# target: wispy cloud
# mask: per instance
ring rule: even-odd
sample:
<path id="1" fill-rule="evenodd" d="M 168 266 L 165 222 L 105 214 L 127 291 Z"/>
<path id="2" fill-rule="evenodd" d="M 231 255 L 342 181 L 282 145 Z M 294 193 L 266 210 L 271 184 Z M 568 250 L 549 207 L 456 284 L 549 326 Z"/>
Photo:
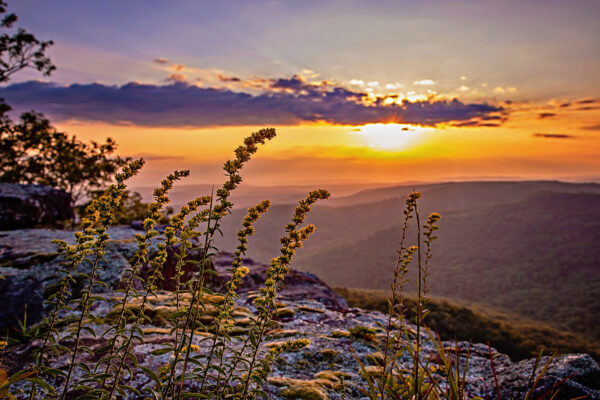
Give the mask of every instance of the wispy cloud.
<path id="1" fill-rule="evenodd" d="M 563 134 L 545 133 L 535 133 L 531 135 L 534 137 L 540 138 L 555 139 L 571 139 L 576 138 L 576 136 L 567 134 Z"/>
<path id="2" fill-rule="evenodd" d="M 6 98 L 7 102 L 19 110 L 32 109 L 45 113 L 57 120 L 99 121 L 117 124 L 130 124 L 142 126 L 165 126 L 196 127 L 275 124 L 280 125 L 292 125 L 315 122 L 345 125 L 358 125 L 383 122 L 398 122 L 431 126 L 441 123 L 461 124 L 474 120 L 481 126 L 490 126 L 487 119 L 500 112 L 503 108 L 485 103 L 465 103 L 458 100 L 431 99 L 416 101 L 386 102 L 389 96 L 375 97 L 365 92 L 350 90 L 328 81 L 310 82 L 298 75 L 286 78 L 268 80 L 262 79 L 257 84 L 262 91 L 256 95 L 232 90 L 228 88 L 205 88 L 189 83 L 182 74 L 173 73 L 167 85 L 131 83 L 120 86 L 110 86 L 99 83 L 62 85 L 37 81 L 18 83 L 0 89 L 0 96 Z M 233 81 L 241 86 L 248 83 L 235 81 L 234 77 L 223 76 L 224 80 Z"/>
<path id="3" fill-rule="evenodd" d="M 583 127 L 583 129 L 590 130 L 600 131 L 600 124 L 596 124 L 598 125 L 592 125 Z"/>
<path id="4" fill-rule="evenodd" d="M 435 83 L 436 82 L 431 79 L 422 79 L 424 80 L 419 80 L 412 83 L 415 85 L 434 85 Z"/>
<path id="5" fill-rule="evenodd" d="M 592 99 L 584 99 L 576 102 L 576 104 L 593 104 L 599 102 L 600 102 L 600 100 Z"/>

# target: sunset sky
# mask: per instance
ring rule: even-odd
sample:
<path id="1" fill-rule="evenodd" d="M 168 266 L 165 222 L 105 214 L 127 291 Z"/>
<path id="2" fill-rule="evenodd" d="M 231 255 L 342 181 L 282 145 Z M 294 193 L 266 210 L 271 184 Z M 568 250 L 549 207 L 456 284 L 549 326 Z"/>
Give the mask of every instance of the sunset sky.
<path id="1" fill-rule="evenodd" d="M 86 140 L 102 140 L 109 135 L 119 143 L 119 154 L 144 157 L 148 162 L 147 170 L 135 181 L 137 185 L 152 184 L 174 168 L 189 168 L 193 172 L 187 183 L 215 183 L 221 180 L 219 168 L 246 134 L 265 126 L 277 127 L 278 137 L 262 149 L 249 166 L 244 179 L 254 185 L 352 183 L 392 184 L 401 182 L 476 179 L 557 179 L 600 182 L 600 2 L 593 0 L 441 1 L 151 1 L 11 0 L 8 9 L 19 16 L 19 26 L 55 43 L 49 53 L 58 70 L 47 78 L 32 70 L 19 73 L 0 89 L 0 95 L 18 111 L 34 109 L 47 115 L 56 127 Z"/>

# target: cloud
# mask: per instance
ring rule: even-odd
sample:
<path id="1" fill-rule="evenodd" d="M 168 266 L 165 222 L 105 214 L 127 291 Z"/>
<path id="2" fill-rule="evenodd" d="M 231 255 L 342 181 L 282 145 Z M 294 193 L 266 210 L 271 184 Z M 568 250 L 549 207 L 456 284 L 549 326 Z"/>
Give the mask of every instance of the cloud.
<path id="1" fill-rule="evenodd" d="M 170 73 L 165 81 L 170 82 L 177 83 L 175 82 L 182 83 L 187 82 L 188 80 L 187 76 L 183 74 L 177 73 Z"/>
<path id="2" fill-rule="evenodd" d="M 310 78 L 315 78 L 319 76 L 320 76 L 320 74 L 310 69 L 305 69 L 307 68 L 303 69 L 302 68 L 302 72 L 303 76 L 306 76 Z"/>
<path id="3" fill-rule="evenodd" d="M 229 77 L 222 74 L 219 74 L 218 77 L 219 80 L 225 82 L 241 82 L 241 79 L 235 76 Z"/>
<path id="4" fill-rule="evenodd" d="M 453 122 L 452 126 L 459 127 L 499 127 L 501 123 L 493 123 L 485 122 L 478 120 L 472 120 L 470 121 L 454 123 Z"/>
<path id="5" fill-rule="evenodd" d="M 600 102 L 599 100 L 591 99 L 584 99 L 576 102 L 576 104 L 593 104 L 597 102 Z"/>
<path id="6" fill-rule="evenodd" d="M 396 84 L 390 83 L 386 84 L 385 87 L 386 89 L 391 90 L 398 89 L 402 87 L 403 85 L 398 82 L 394 83 Z"/>
<path id="7" fill-rule="evenodd" d="M 514 87 L 506 87 L 498 86 L 493 89 L 493 90 L 494 93 L 499 94 L 510 93 L 514 93 L 518 90 Z"/>
<path id="8" fill-rule="evenodd" d="M 435 83 L 436 82 L 430 79 L 425 79 L 423 80 L 419 80 L 412 83 L 415 85 L 434 85 Z"/>
<path id="9" fill-rule="evenodd" d="M 576 138 L 576 136 L 571 135 L 567 134 L 563 134 L 543 133 L 535 133 L 531 136 L 538 138 L 560 139 L 569 139 Z"/>
<path id="10" fill-rule="evenodd" d="M 596 110 L 600 109 L 600 107 L 598 106 L 588 106 L 584 107 L 580 107 L 576 108 L 576 110 L 581 111 L 587 111 Z"/>
<path id="11" fill-rule="evenodd" d="M 54 120 L 96 121 L 117 124 L 130 124 L 142 126 L 204 127 L 215 126 L 264 125 L 295 125 L 303 123 L 320 122 L 342 125 L 361 125 L 370 123 L 393 122 L 431 126 L 441 123 L 463 123 L 479 118 L 486 118 L 502 112 L 503 108 L 485 103 L 464 103 L 456 99 L 448 100 L 430 99 L 412 102 L 386 103 L 387 96 L 374 97 L 364 92 L 353 91 L 326 81 L 311 83 L 297 75 L 292 77 L 260 82 L 268 85 L 258 94 L 238 92 L 225 88 L 200 87 L 184 81 L 184 76 L 172 75 L 170 83 L 162 85 L 131 83 L 120 86 L 110 86 L 99 83 L 62 85 L 38 81 L 23 82 L 0 88 L 0 97 L 4 97 L 16 110 L 35 110 L 49 115 Z"/>
<path id="12" fill-rule="evenodd" d="M 158 58 L 153 60 L 153 62 L 159 64 L 163 64 L 163 65 L 168 63 L 170 61 L 166 58 L 164 57 L 160 57 Z"/>
<path id="13" fill-rule="evenodd" d="M 541 119 L 549 118 L 553 117 L 557 115 L 556 113 L 547 112 L 543 112 L 538 115 L 538 118 Z"/>
<path id="14" fill-rule="evenodd" d="M 583 127 L 583 129 L 590 130 L 596 130 L 600 131 L 600 124 L 595 125 L 587 126 Z"/>

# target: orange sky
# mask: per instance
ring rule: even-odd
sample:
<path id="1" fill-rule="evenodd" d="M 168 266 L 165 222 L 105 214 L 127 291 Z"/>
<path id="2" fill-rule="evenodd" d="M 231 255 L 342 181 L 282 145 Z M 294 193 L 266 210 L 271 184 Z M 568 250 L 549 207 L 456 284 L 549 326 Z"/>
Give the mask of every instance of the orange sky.
<path id="1" fill-rule="evenodd" d="M 395 124 L 370 124 L 362 126 L 337 126 L 322 124 L 277 127 L 278 135 L 273 141 L 262 147 L 247 168 L 245 181 L 255 185 L 301 184 L 354 183 L 380 183 L 385 184 L 412 181 L 426 181 L 476 179 L 543 179 L 598 180 L 600 176 L 600 131 L 597 123 L 600 119 L 600 110 L 559 110 L 552 104 L 537 106 L 524 104 L 512 106 L 514 110 L 507 122 L 499 127 L 459 127 L 447 126 L 425 127 Z M 143 174 L 134 181 L 133 185 L 152 185 L 173 169 L 192 169 L 187 183 L 215 183 L 221 181 L 220 165 L 231 156 L 233 149 L 249 132 L 261 128 L 249 126 L 195 129 L 125 126 L 112 125 L 103 123 L 80 123 L 66 122 L 58 124 L 58 128 L 74 134 L 85 140 L 101 140 L 109 135 L 119 143 L 119 154 L 144 158 L 148 161 Z M 553 113 L 555 116 L 539 117 L 542 113 Z"/>
<path id="2" fill-rule="evenodd" d="M 260 150 L 244 172 L 245 181 L 255 185 L 354 183 L 390 184 L 404 182 L 477 179 L 556 179 L 600 182 L 600 48 L 599 2 L 591 0 L 565 1 L 392 1 L 371 2 L 340 0 L 293 2 L 151 2 L 145 7 L 109 0 L 99 4 L 70 0 L 59 3 L 23 0 L 9 4 L 22 26 L 42 39 L 55 41 L 48 53 L 58 68 L 50 77 L 42 77 L 34 70 L 23 71 L 0 87 L 0 94 L 17 112 L 33 109 L 49 117 L 56 127 L 85 140 L 116 139 L 121 155 L 146 158 L 148 164 L 133 185 L 153 185 L 174 169 L 191 169 L 187 183 L 219 183 L 223 177 L 220 167 L 247 134 L 266 125 L 276 127 L 279 136 Z M 405 124 L 383 124 L 398 120 Z"/>

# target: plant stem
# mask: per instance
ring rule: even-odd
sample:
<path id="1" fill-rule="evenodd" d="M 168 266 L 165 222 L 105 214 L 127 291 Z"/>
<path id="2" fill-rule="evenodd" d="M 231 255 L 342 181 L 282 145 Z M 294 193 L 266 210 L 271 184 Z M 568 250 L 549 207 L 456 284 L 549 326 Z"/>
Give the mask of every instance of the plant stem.
<path id="1" fill-rule="evenodd" d="M 75 346 L 71 358 L 67 375 L 65 379 L 64 387 L 60 399 L 64 400 L 68 391 L 69 383 L 75 363 L 76 358 L 78 354 L 83 323 L 89 311 L 89 308 L 93 302 L 90 298 L 92 294 L 92 288 L 95 280 L 96 272 L 100 257 L 99 254 L 103 246 L 104 242 L 102 242 L 96 252 L 91 274 L 90 275 L 88 285 L 82 299 L 82 306 L 83 306 L 77 327 L 76 333 Z"/>
<path id="2" fill-rule="evenodd" d="M 420 333 L 422 321 L 422 313 L 421 284 L 422 276 L 421 253 L 421 229 L 420 220 L 417 203 L 415 202 L 414 210 L 417 223 L 417 241 L 418 263 L 417 297 L 417 325 L 415 357 L 414 370 L 414 380 L 415 378 L 414 387 L 415 387 L 414 396 L 416 400 L 420 400 L 420 393 L 419 388 L 420 384 L 419 379 Z"/>

